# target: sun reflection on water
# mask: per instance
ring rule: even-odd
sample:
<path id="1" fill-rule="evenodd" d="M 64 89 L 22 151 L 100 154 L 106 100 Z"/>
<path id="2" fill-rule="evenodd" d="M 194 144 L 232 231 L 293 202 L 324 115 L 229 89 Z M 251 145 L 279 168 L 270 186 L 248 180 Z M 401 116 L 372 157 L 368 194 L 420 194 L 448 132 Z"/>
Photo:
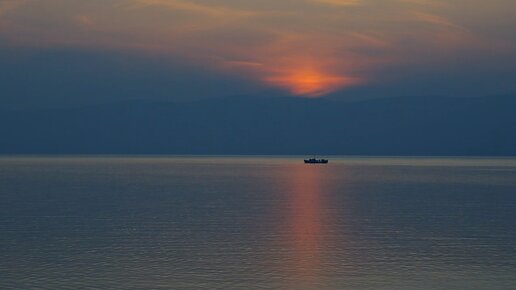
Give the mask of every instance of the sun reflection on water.
<path id="1" fill-rule="evenodd" d="M 326 250 L 331 244 L 331 237 L 328 233 L 331 217 L 328 212 L 327 193 L 331 185 L 328 178 L 329 171 L 323 166 L 314 166 L 301 164 L 291 167 L 286 177 L 287 194 L 285 199 L 284 210 L 286 215 L 282 223 L 285 233 L 283 241 L 288 249 L 287 265 L 288 269 L 283 270 L 292 278 L 288 281 L 295 285 L 286 285 L 291 289 L 301 289 L 320 284 L 326 258 Z"/>

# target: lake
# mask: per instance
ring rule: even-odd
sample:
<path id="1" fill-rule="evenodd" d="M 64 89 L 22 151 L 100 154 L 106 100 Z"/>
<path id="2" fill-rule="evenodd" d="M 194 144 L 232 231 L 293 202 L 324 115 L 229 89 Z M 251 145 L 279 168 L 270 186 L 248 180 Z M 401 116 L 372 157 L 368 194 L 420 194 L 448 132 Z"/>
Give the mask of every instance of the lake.
<path id="1" fill-rule="evenodd" d="M 305 165 L 301 157 L 104 156 L 28 156 L 12 157 L 0 157 L 0 289 L 397 289 L 514 289 L 516 285 L 516 158 L 401 158 L 331 157 L 328 165 Z"/>

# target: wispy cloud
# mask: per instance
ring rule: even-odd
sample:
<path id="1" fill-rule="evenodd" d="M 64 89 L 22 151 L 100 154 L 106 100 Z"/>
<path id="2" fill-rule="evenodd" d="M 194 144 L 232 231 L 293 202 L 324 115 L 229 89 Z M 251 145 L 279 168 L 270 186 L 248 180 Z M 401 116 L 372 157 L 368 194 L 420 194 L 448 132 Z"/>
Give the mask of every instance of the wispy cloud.
<path id="1" fill-rule="evenodd" d="M 453 28 L 461 30 L 465 30 L 465 28 L 457 24 L 442 16 L 437 15 L 435 14 L 418 11 L 413 11 L 412 14 L 414 16 L 416 20 L 436 25 L 443 26 L 450 28 Z"/>
<path id="2" fill-rule="evenodd" d="M 309 0 L 309 2 L 320 4 L 335 6 L 355 6 L 359 5 L 363 3 L 363 0 Z"/>
<path id="3" fill-rule="evenodd" d="M 447 2 L 438 0 L 396 0 L 400 3 L 405 4 L 409 4 L 427 7 L 441 8 L 445 8 L 449 7 L 449 4 Z"/>
<path id="4" fill-rule="evenodd" d="M 5 14 L 10 12 L 18 8 L 24 4 L 28 2 L 28 0 L 0 0 L 0 17 Z"/>
<path id="5" fill-rule="evenodd" d="M 407 63 L 421 65 L 440 62 L 444 63 L 458 51 L 472 50 L 501 40 L 475 29 L 474 22 L 465 20 L 461 6 L 438 0 L 308 0 L 292 2 L 272 0 L 250 1 L 224 0 L 197 1 L 192 0 L 0 0 L 0 23 L 10 23 L 0 27 L 0 40 L 18 45 L 93 48 L 110 49 L 184 59 L 192 64 L 231 75 L 244 75 L 256 82 L 286 90 L 292 93 L 307 96 L 317 96 L 352 86 L 368 84 L 382 78 L 377 74 L 385 67 Z M 469 7 L 476 12 L 479 0 L 469 0 L 474 2 Z M 516 20 L 510 18 L 503 22 L 516 25 Z M 501 50 L 515 45 L 500 45 L 495 48 Z M 515 37 L 502 39 L 513 44 Z M 516 34 L 513 29 L 507 29 L 506 34 Z M 484 22 L 480 27 L 484 28 L 491 22 Z"/>
<path id="6" fill-rule="evenodd" d="M 158 7 L 172 10 L 176 10 L 186 11 L 212 17 L 250 17 L 259 14 L 255 11 L 232 8 L 231 6 L 223 5 L 214 5 L 202 4 L 190 1 L 172 0 L 133 0 L 124 5 L 129 8 Z"/>

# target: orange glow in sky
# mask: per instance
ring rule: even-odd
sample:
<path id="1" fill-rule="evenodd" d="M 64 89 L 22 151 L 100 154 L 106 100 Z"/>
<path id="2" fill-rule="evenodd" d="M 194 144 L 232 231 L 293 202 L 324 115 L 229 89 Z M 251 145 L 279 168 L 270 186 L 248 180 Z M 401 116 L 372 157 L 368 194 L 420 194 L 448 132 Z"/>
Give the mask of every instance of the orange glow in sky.
<path id="1" fill-rule="evenodd" d="M 0 42 L 15 46 L 71 48 L 121 51 L 181 60 L 204 70 L 221 70 L 229 76 L 255 84 L 282 89 L 294 95 L 309 97 L 318 97 L 354 86 L 366 86 L 381 81 L 403 80 L 401 76 L 381 74 L 383 70 L 392 67 L 442 67 L 445 72 L 450 64 L 466 55 L 483 57 L 484 63 L 494 55 L 504 55 L 510 60 L 516 47 L 514 28 L 516 24 L 516 0 L 478 0 L 328 0 L 283 1 L 279 0 L 244 1 L 238 0 L 110 0 L 96 1 L 62 0 L 30 1 L 26 0 L 0 1 Z"/>
<path id="2" fill-rule="evenodd" d="M 251 75 L 269 87 L 278 88 L 296 96 L 314 98 L 323 96 L 339 90 L 366 83 L 368 79 L 354 73 L 356 65 L 348 61 L 354 57 L 350 55 L 340 58 L 334 56 L 332 51 L 327 48 L 334 39 L 326 39 L 314 43 L 307 49 L 296 48 L 299 42 L 306 42 L 306 39 L 283 35 L 284 39 L 277 39 L 275 43 L 265 47 L 261 47 L 239 53 L 245 56 L 246 61 L 226 61 L 224 69 L 229 73 L 240 72 Z M 366 63 L 358 61 L 362 64 Z"/>
<path id="3" fill-rule="evenodd" d="M 303 68 L 295 69 L 290 70 L 286 70 L 275 76 L 266 77 L 265 82 L 278 87 L 283 88 L 295 95 L 310 97 L 318 97 L 348 86 L 358 83 L 358 80 L 324 72 L 309 68 Z"/>

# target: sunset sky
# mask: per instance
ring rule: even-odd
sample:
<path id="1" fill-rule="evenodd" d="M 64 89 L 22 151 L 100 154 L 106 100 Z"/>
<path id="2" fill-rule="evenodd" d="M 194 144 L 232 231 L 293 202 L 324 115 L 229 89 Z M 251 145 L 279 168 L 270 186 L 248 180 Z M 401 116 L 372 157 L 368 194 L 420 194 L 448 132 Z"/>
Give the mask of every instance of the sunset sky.
<path id="1" fill-rule="evenodd" d="M 282 94 L 305 97 L 348 96 L 440 95 L 461 96 L 509 94 L 516 92 L 516 0 L 451 0 L 447 1 L 413 0 L 143 0 L 0 0 L 0 83 L 6 93 L 1 99 L 2 103 L 79 101 L 107 98 L 148 98 L 190 99 L 239 95 Z"/>

